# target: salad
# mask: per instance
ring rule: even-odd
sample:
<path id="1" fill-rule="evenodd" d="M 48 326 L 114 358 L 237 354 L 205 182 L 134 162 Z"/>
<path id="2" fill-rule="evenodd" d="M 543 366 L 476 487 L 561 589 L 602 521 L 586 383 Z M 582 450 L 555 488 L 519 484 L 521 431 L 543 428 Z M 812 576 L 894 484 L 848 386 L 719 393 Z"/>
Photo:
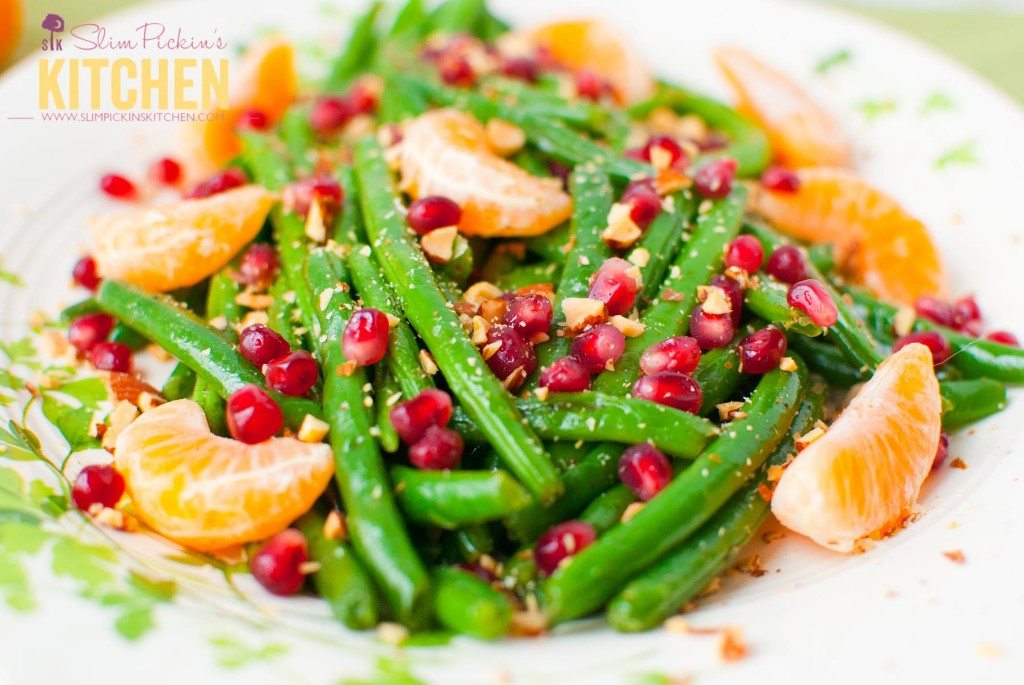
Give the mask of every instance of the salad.
<path id="1" fill-rule="evenodd" d="M 714 57 L 736 96 L 735 108 L 654 75 L 615 28 L 593 20 L 562 21 L 532 28 L 509 27 L 479 0 L 448 0 L 435 8 L 410 0 L 390 14 L 379 2 L 363 13 L 323 80 L 299 84 L 293 46 L 278 36 L 255 42 L 243 57 L 243 86 L 221 114 L 184 131 L 184 150 L 155 162 L 145 183 L 181 192 L 171 204 L 146 203 L 138 180 L 108 173 L 99 188 L 127 206 L 89 226 L 91 251 L 73 267 L 76 284 L 93 293 L 61 312 L 68 355 L 105 378 L 111 406 L 91 428 L 113 459 L 83 468 L 70 485 L 73 504 L 100 523 L 207 553 L 236 550 L 260 585 L 276 595 L 315 592 L 349 629 L 444 630 L 485 639 L 542 633 L 560 623 L 601 612 L 617 631 L 656 628 L 684 609 L 728 567 L 772 513 L 787 528 L 839 553 L 862 552 L 912 519 L 921 485 L 947 457 L 948 433 L 995 413 L 1006 405 L 1006 385 L 1024 382 L 1024 352 L 1009 332 L 987 331 L 973 297 L 949 298 L 942 261 L 923 224 L 853 171 L 851 147 L 836 121 L 789 78 L 741 48 L 722 47 Z M 167 361 L 163 375 L 136 372 L 139 354 Z"/>

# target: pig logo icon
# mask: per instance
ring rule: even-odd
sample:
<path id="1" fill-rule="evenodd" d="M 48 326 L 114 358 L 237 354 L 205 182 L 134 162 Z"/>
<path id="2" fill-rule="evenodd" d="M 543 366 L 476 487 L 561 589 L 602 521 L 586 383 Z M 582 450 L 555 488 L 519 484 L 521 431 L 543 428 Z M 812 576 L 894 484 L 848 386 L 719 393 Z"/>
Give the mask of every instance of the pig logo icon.
<path id="1" fill-rule="evenodd" d="M 49 38 L 42 41 L 42 50 L 47 51 L 62 50 L 62 38 L 55 38 L 54 34 L 59 34 L 64 32 L 65 28 L 65 19 L 59 14 L 49 13 L 42 22 L 41 27 L 49 32 Z"/>

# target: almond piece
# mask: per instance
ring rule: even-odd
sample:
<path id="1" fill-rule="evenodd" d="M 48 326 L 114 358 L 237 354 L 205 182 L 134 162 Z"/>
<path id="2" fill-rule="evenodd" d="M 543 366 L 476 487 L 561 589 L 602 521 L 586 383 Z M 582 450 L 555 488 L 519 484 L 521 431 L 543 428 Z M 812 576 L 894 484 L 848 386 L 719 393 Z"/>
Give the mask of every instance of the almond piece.
<path id="1" fill-rule="evenodd" d="M 433 230 L 423 236 L 420 241 L 421 247 L 428 258 L 435 263 L 447 263 L 453 257 L 455 240 L 458 234 L 458 228 L 454 226 L 448 226 Z"/>
<path id="2" fill-rule="evenodd" d="M 611 247 L 615 249 L 625 249 L 633 245 L 642 233 L 641 229 L 635 224 L 630 215 L 631 210 L 630 206 L 622 203 L 614 203 L 608 215 L 608 225 L 601 234 L 602 240 Z"/>
<path id="3" fill-rule="evenodd" d="M 329 432 L 329 424 L 322 420 L 311 415 L 306 415 L 301 424 L 296 437 L 301 441 L 309 443 L 321 443 Z"/>
<path id="4" fill-rule="evenodd" d="M 571 332 L 579 332 L 588 326 L 603 323 L 607 318 L 604 302 L 589 298 L 564 298 L 561 305 L 565 320 L 566 328 Z"/>
<path id="5" fill-rule="evenodd" d="M 732 310 L 731 301 L 729 297 L 722 288 L 715 286 L 698 286 L 698 300 L 703 303 L 703 309 L 705 313 L 715 315 L 721 315 L 730 314 Z"/>
<path id="6" fill-rule="evenodd" d="M 627 338 L 640 336 L 645 331 L 645 324 L 620 315 L 614 315 L 608 322 L 621 332 Z"/>
<path id="7" fill-rule="evenodd" d="M 473 306 L 478 307 L 486 300 L 498 299 L 502 298 L 504 292 L 495 285 L 487 281 L 478 281 L 467 288 L 463 296 L 463 300 Z"/>

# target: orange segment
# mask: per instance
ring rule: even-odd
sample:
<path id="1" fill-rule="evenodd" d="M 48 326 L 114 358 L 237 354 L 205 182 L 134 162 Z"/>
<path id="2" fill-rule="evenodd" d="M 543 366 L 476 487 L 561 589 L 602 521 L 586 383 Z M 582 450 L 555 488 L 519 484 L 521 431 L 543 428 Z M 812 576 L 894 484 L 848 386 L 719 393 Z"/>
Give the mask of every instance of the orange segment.
<path id="1" fill-rule="evenodd" d="M 879 296 L 900 303 L 913 303 L 920 295 L 942 295 L 945 289 L 945 272 L 937 249 L 923 224 L 905 211 L 896 201 L 853 174 L 841 169 L 800 169 L 800 188 L 796 193 L 773 192 L 760 188 L 751 195 L 751 208 L 780 230 L 800 240 L 835 244 L 845 270 Z"/>
<path id="2" fill-rule="evenodd" d="M 159 207 L 140 207 L 93 220 L 90 227 L 98 269 L 102 277 L 123 280 L 150 291 L 162 292 L 195 284 L 221 269 L 239 250 L 256 236 L 276 199 L 274 194 L 257 185 L 247 185 L 198 200 L 185 200 Z"/>
<path id="3" fill-rule="evenodd" d="M 941 428 L 941 399 L 929 348 L 914 342 L 888 358 L 823 436 L 809 445 L 785 470 L 772 496 L 772 511 L 782 524 L 822 545 L 841 552 L 855 551 L 863 538 L 882 536 L 897 527 L 910 513 L 935 457 Z"/>
<path id="4" fill-rule="evenodd" d="M 618 100 L 623 103 L 632 104 L 650 97 L 654 91 L 654 81 L 645 63 L 632 48 L 624 36 L 615 28 L 602 22 L 593 20 L 574 20 L 545 24 L 530 32 L 529 39 L 546 49 L 555 60 L 575 70 L 588 69 L 602 76 L 609 81 Z"/>
<path id="5" fill-rule="evenodd" d="M 471 235 L 507 237 L 530 236 L 542 233 L 565 221 L 571 213 L 571 200 L 557 182 L 533 176 L 495 154 L 489 147 L 484 127 L 469 114 L 446 108 L 422 114 L 408 128 L 401 143 L 400 164 L 402 188 L 415 198 L 441 194 L 462 206 L 462 217 L 459 228 L 462 233 Z"/>
<path id="6" fill-rule="evenodd" d="M 0 67 L 5 66 L 8 60 L 12 58 L 21 41 L 23 25 L 23 13 L 20 0 L 0 0 L 0 17 L 4 17 L 4 21 L 0 22 Z"/>
<path id="7" fill-rule="evenodd" d="M 177 543 L 198 550 L 215 550 L 268 537 L 282 530 L 310 508 L 329 482 L 333 473 L 332 453 L 328 445 L 307 443 L 291 438 L 275 438 L 253 446 L 211 434 L 203 411 L 193 400 L 181 399 L 147 411 L 123 431 L 116 441 L 116 467 L 124 475 L 135 511 L 153 529 Z"/>
<path id="8" fill-rule="evenodd" d="M 825 110 L 813 101 L 803 89 L 787 77 L 740 48 L 719 48 L 715 54 L 717 65 L 737 94 L 739 110 L 754 120 L 765 130 L 778 161 L 782 164 L 795 168 L 807 166 L 848 166 L 850 162 L 850 150 L 837 121 Z"/>

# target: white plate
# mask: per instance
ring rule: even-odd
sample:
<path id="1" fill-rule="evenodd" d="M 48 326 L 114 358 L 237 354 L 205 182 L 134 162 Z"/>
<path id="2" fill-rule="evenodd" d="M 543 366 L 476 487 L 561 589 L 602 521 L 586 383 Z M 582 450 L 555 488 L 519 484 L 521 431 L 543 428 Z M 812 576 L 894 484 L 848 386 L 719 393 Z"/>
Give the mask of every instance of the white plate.
<path id="1" fill-rule="evenodd" d="M 751 654 L 735 664 L 720 664 L 716 638 L 658 632 L 619 636 L 594 621 L 571 626 L 549 637 L 487 645 L 463 639 L 445 647 L 398 652 L 338 628 L 315 600 L 271 601 L 249 582 L 230 591 L 215 571 L 160 561 L 160 548 L 115 536 L 112 580 L 101 553 L 62 548 L 16 556 L 38 606 L 15 612 L 3 601 L 26 602 L 26 590 L 16 582 L 13 553 L 0 551 L 0 682 L 20 684 L 69 682 L 328 683 L 359 676 L 390 683 L 380 673 L 407 669 L 428 683 L 632 683 L 645 673 L 698 677 L 699 682 L 1020 682 L 1024 674 L 1024 598 L 1020 533 L 1024 450 L 1018 443 L 1024 408 L 1017 393 L 1007 411 L 954 438 L 952 452 L 969 464 L 967 470 L 944 469 L 926 485 L 921 518 L 903 532 L 857 558 L 830 554 L 790 535 L 756 550 L 769 574 L 756 579 L 733 577 L 688 618 L 695 627 L 736 626 L 742 629 Z M 1010 100 L 959 67 L 901 36 L 841 13 L 790 1 L 685 2 L 564 0 L 511 0 L 494 3 L 501 14 L 520 24 L 558 16 L 599 15 L 623 27 L 658 71 L 725 97 L 709 61 L 711 47 L 728 42 L 743 45 L 795 77 L 837 114 L 855 142 L 859 170 L 928 223 L 943 250 L 956 292 L 975 292 L 993 325 L 1024 331 L 1020 294 L 1024 289 L 1020 196 L 1024 175 L 1024 115 Z M 170 126 L 41 122 L 36 111 L 36 55 L 0 79 L 0 254 L 26 287 L 0 286 L 0 325 L 6 342 L 24 335 L 33 310 L 51 310 L 71 297 L 66 275 L 82 244 L 85 218 L 112 206 L 95 191 L 99 173 L 115 169 L 137 174 L 169 143 Z M 346 20 L 312 1 L 236 2 L 146 4 L 103 23 L 124 32 L 148 19 L 202 33 L 216 26 L 233 44 L 270 25 L 300 36 L 332 35 Z M 130 569 L 177 582 L 177 595 L 169 603 L 125 584 L 120 574 Z M 50 457 L 64 453 L 63 444 L 32 412 L 30 419 Z M 62 530 L 99 544 L 110 545 L 71 517 Z M 820 61 L 845 49 L 850 57 L 822 75 L 814 71 Z M 81 596 L 84 588 L 107 592 L 107 604 Z M 140 629 L 144 636 L 129 642 L 114 629 L 119 616 L 122 633 Z M 963 550 L 965 564 L 952 563 L 942 552 Z M 18 115 L 37 115 L 35 121 L 7 120 Z M 84 565 L 99 556 L 100 571 Z"/>

